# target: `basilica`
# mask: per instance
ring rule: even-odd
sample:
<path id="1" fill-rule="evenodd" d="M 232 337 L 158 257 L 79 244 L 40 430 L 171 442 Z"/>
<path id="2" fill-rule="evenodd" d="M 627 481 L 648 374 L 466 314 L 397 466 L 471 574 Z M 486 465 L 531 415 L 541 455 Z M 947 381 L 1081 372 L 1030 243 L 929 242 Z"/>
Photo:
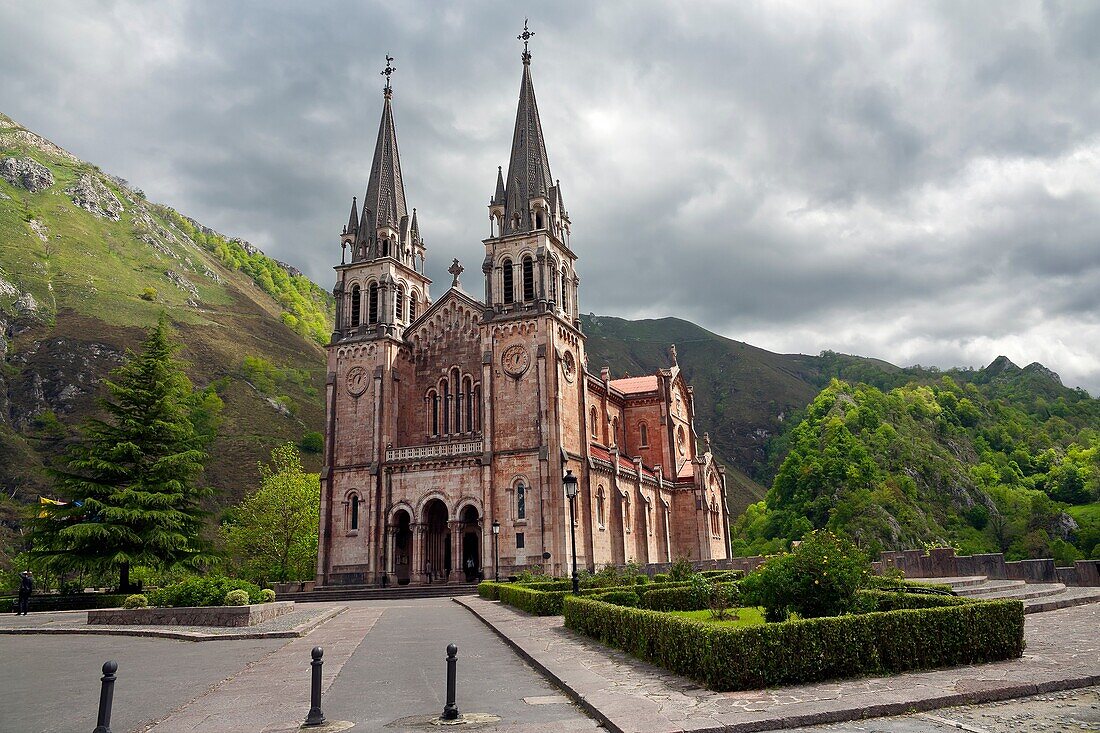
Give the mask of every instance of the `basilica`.
<path id="1" fill-rule="evenodd" d="M 491 236 L 483 241 L 482 284 L 473 295 L 463 287 L 459 260 L 452 262 L 450 288 L 433 299 L 425 269 L 426 248 L 417 211 L 407 206 L 398 148 L 388 62 L 379 129 L 364 199 L 355 201 L 340 237 L 342 252 L 335 285 L 336 323 L 327 352 L 325 459 L 322 474 L 317 586 L 456 582 L 512 574 L 537 565 L 552 574 L 570 575 L 576 567 L 593 571 L 610 564 L 726 559 L 729 547 L 724 470 L 695 432 L 693 394 L 670 347 L 667 365 L 650 375 L 614 379 L 607 367 L 590 368 L 579 317 L 578 250 L 560 182 L 552 177 L 532 80 L 531 58 L 525 39 L 514 132 L 506 171 L 499 169 L 488 208 Z M 577 490 L 571 500 L 563 487 L 575 478 Z"/>

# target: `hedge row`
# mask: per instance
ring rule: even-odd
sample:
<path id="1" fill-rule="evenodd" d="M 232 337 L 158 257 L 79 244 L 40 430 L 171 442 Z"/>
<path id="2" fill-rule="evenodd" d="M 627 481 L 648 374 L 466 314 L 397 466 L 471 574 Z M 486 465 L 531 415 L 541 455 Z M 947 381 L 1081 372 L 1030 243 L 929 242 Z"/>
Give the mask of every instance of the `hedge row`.
<path id="1" fill-rule="evenodd" d="M 867 578 L 867 585 L 872 589 L 912 592 L 932 592 L 944 595 L 956 595 L 951 585 L 944 584 L 926 583 L 889 577 L 872 575 Z"/>
<path id="2" fill-rule="evenodd" d="M 708 607 L 707 599 L 699 597 L 690 584 L 664 584 L 663 586 L 646 593 L 641 597 L 641 607 L 657 611 L 688 611 L 703 610 Z M 721 587 L 736 588 L 737 584 L 733 582 L 716 583 Z"/>
<path id="3" fill-rule="evenodd" d="M 570 585 L 568 590 L 537 590 L 528 585 L 521 585 L 517 583 L 500 583 L 493 581 L 484 581 L 478 585 L 479 596 L 488 600 L 498 600 L 526 612 L 540 616 L 561 615 L 564 598 L 572 594 Z M 593 596 L 611 592 L 629 592 L 643 599 L 655 592 L 673 590 L 688 589 L 688 584 L 653 584 L 595 588 L 581 588 L 580 596 Z"/>
<path id="4" fill-rule="evenodd" d="M 1021 656 L 1023 649 L 1023 604 L 1019 601 L 980 601 L 929 609 L 903 610 L 801 620 L 738 628 L 719 627 L 655 611 L 629 608 L 586 598 L 564 599 L 565 626 L 648 661 L 697 680 L 717 691 L 741 690 L 875 674 L 996 661 Z"/>
<path id="5" fill-rule="evenodd" d="M 917 593 L 893 592 L 884 590 L 866 589 L 857 592 L 857 605 L 863 612 L 886 611 L 909 609 L 922 609 L 961 605 L 974 602 L 975 600 L 963 597 Z"/>

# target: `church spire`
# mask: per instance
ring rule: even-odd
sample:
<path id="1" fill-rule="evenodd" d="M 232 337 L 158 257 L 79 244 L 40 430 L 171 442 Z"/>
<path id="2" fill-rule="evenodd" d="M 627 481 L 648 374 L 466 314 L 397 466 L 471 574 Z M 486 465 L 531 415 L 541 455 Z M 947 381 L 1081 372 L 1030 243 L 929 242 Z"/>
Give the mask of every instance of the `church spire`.
<path id="1" fill-rule="evenodd" d="M 531 55 L 528 50 L 528 41 L 535 34 L 528 30 L 525 20 L 524 32 L 517 38 L 524 41 L 523 67 L 518 106 L 506 183 L 508 192 L 505 197 L 504 234 L 533 230 L 530 208 L 532 199 L 540 198 L 549 199 L 553 182 L 548 161 L 530 70 Z"/>
<path id="2" fill-rule="evenodd" d="M 356 198 L 353 195 L 353 200 L 349 220 L 343 234 L 351 235 L 355 235 L 358 228 L 359 218 L 357 208 Z"/>
<path id="3" fill-rule="evenodd" d="M 491 201 L 491 205 L 497 205 L 504 206 L 506 195 L 505 190 L 505 186 L 502 173 L 502 168 L 498 165 L 498 176 L 494 195 Z"/>
<path id="4" fill-rule="evenodd" d="M 396 69 L 392 65 L 393 57 L 386 56 L 387 65 L 382 74 L 386 76 L 386 83 L 383 91 L 384 103 L 372 165 L 363 206 L 363 217 L 359 234 L 361 238 L 373 237 L 378 229 L 388 227 L 399 232 L 408 214 L 400 164 L 397 140 L 391 103 L 392 95 L 390 76 Z"/>

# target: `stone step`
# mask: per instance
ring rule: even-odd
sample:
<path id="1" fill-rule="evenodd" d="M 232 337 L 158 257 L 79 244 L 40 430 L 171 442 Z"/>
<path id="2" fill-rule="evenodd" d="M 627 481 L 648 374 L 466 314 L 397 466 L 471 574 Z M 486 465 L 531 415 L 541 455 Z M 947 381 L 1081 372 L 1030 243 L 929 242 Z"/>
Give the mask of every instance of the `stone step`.
<path id="1" fill-rule="evenodd" d="M 306 593 L 284 594 L 280 600 L 292 600 L 298 602 L 314 602 L 372 600 L 392 600 L 430 598 L 443 598 L 477 594 L 477 584 L 454 584 L 452 585 L 431 585 L 401 586 L 385 588 L 369 587 L 328 587 Z"/>
<path id="2" fill-rule="evenodd" d="M 995 599 L 1002 598 L 1006 599 L 1025 600 L 1056 595 L 1065 591 L 1066 585 L 1059 583 L 1049 583 L 1045 584 L 1028 584 L 980 593 L 967 594 L 968 597 L 979 599 Z"/>
<path id="3" fill-rule="evenodd" d="M 1026 585 L 1025 581 L 1019 580 L 988 580 L 980 585 L 968 586 L 956 589 L 957 595 L 966 596 L 986 595 L 991 593 L 1004 592 Z"/>
<path id="4" fill-rule="evenodd" d="M 948 585 L 955 590 L 966 587 L 980 585 L 988 581 L 987 576 L 959 576 L 955 577 L 945 577 L 941 578 L 927 577 L 922 577 L 906 578 L 910 581 L 929 584 Z"/>
<path id="5" fill-rule="evenodd" d="M 1044 612 L 1092 603 L 1100 602 L 1100 587 L 1068 587 L 1057 594 L 1024 601 L 1025 609 L 1025 614 Z"/>

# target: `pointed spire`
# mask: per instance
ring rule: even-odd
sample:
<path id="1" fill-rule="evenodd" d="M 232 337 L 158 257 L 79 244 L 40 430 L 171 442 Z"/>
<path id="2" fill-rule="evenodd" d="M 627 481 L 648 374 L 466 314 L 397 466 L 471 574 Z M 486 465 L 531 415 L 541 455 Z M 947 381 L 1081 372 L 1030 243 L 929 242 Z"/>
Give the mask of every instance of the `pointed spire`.
<path id="1" fill-rule="evenodd" d="M 384 103 L 369 180 L 363 206 L 364 212 L 371 211 L 374 217 L 371 228 L 390 226 L 398 230 L 403 219 L 408 215 L 391 104 L 392 92 L 389 79 L 394 69 L 391 64 L 393 58 L 387 56 L 386 76 L 387 80 L 384 90 Z"/>
<path id="2" fill-rule="evenodd" d="M 353 196 L 353 200 L 349 220 L 344 233 L 354 235 L 357 231 L 359 223 L 359 217 L 357 211 L 356 197 Z"/>
<path id="3" fill-rule="evenodd" d="M 504 205 L 506 196 L 505 190 L 505 186 L 502 174 L 502 170 L 501 166 L 498 166 L 498 174 L 495 192 L 491 202 L 492 205 Z"/>
<path id="4" fill-rule="evenodd" d="M 523 70 L 507 180 L 509 188 L 506 199 L 505 222 L 505 233 L 531 230 L 529 206 L 530 199 L 537 197 L 547 197 L 553 184 L 534 92 L 530 68 L 530 54 L 526 51 L 527 40 L 532 34 L 525 26 L 524 34 L 519 37 L 526 43 L 523 58 Z M 516 213 L 520 215 L 519 227 L 515 226 L 514 218 Z"/>
<path id="5" fill-rule="evenodd" d="M 420 240 L 420 236 L 416 209 L 414 207 L 410 227 L 410 234 L 413 244 Z"/>

